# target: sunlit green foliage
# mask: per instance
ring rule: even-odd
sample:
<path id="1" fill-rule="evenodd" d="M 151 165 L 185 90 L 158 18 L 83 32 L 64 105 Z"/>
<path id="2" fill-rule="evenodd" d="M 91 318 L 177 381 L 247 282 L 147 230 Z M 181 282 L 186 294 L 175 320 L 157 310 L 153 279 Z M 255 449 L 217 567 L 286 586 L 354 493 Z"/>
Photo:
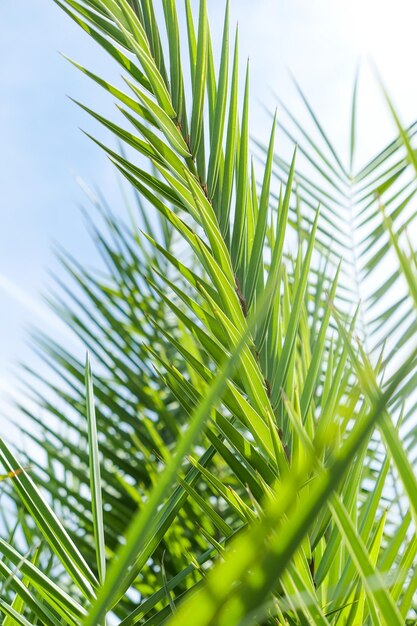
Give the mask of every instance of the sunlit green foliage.
<path id="1" fill-rule="evenodd" d="M 112 121 L 81 105 L 121 143 L 119 151 L 97 141 L 133 190 L 129 224 L 113 214 L 102 197 L 95 200 L 86 220 L 106 271 L 87 271 L 76 258 L 61 254 L 69 281 L 60 284 L 50 303 L 88 349 L 87 362 L 43 332 L 35 332 L 35 346 L 46 366 L 26 374 L 29 402 L 21 406 L 26 447 L 0 443 L 5 501 L 0 604 L 5 624 L 157 626 L 330 625 L 400 625 L 415 619 L 417 483 L 413 465 L 416 365 L 417 258 L 406 233 L 415 216 L 416 158 L 412 142 L 415 128 L 404 129 L 386 94 L 399 137 L 358 172 L 354 171 L 356 86 L 353 99 L 349 167 L 344 166 L 301 91 L 314 128 L 311 135 L 287 109 L 288 126 L 273 114 L 269 139 L 252 147 L 263 167 L 252 160 L 249 107 L 249 70 L 241 86 L 237 31 L 232 31 L 226 2 L 221 50 L 213 52 L 205 0 L 194 7 L 188 0 L 55 0 L 121 66 L 125 83 L 123 90 L 74 61 L 76 66 L 115 99 L 119 111 Z M 291 162 L 276 153 L 275 134 L 286 133 L 295 146 Z"/>

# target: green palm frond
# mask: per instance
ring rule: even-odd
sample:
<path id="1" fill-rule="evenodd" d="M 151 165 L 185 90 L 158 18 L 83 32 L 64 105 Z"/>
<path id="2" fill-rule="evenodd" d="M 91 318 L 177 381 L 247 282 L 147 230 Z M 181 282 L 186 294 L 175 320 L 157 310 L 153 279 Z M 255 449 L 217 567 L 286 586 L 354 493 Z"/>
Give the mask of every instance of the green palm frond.
<path id="1" fill-rule="evenodd" d="M 76 625 L 192 624 L 196 626 L 402 624 L 414 615 L 417 501 L 417 482 L 403 429 L 412 416 L 417 354 L 414 342 L 415 252 L 405 252 L 403 236 L 413 219 L 412 129 L 403 130 L 395 113 L 400 137 L 357 173 L 352 173 L 355 144 L 355 94 L 352 117 L 350 167 L 344 166 L 305 98 L 319 139 L 312 138 L 287 109 L 290 120 L 302 140 L 290 163 L 275 154 L 275 133 L 286 132 L 292 141 L 296 133 L 283 129 L 275 116 L 265 146 L 264 168 L 255 167 L 250 151 L 249 70 L 241 87 L 237 35 L 232 40 L 227 2 L 219 61 L 215 61 L 205 0 L 178 13 L 176 0 L 57 0 L 57 4 L 123 67 L 124 86 L 115 86 L 74 61 L 75 65 L 114 99 L 121 115 L 111 120 L 81 104 L 122 146 L 121 150 L 97 141 L 134 192 L 128 225 L 99 198 L 86 220 L 104 265 L 100 272 L 89 270 L 69 254 L 60 253 L 69 281 L 60 281 L 50 303 L 90 353 L 94 371 L 75 347 L 63 347 L 43 332 L 34 332 L 34 345 L 44 364 L 40 370 L 26 369 L 28 402 L 20 407 L 27 420 L 19 426 L 30 451 L 0 442 L 5 502 L 18 513 L 17 522 L 0 541 L 2 586 L 0 609 L 15 624 Z M 396 314 L 403 316 L 396 345 L 388 340 Z M 374 275 L 388 264 L 390 269 L 377 284 Z M 401 280 L 405 290 L 396 298 L 395 287 Z M 31 411 L 34 404 L 42 408 L 42 418 Z M 42 546 L 35 556 L 28 549 L 34 545 Z M 3 515 L 8 529 L 13 513 Z"/>
<path id="2" fill-rule="evenodd" d="M 406 295 L 404 275 L 397 260 L 384 221 L 389 218 L 396 236 L 400 237 L 411 228 L 416 216 L 415 151 L 412 145 L 417 127 L 415 123 L 406 129 L 398 128 L 399 136 L 361 167 L 355 167 L 358 141 L 356 137 L 356 103 L 358 92 L 358 76 L 356 76 L 353 92 L 350 134 L 350 148 L 346 165 L 335 149 L 300 87 L 295 83 L 309 119 L 302 121 L 298 120 L 285 105 L 281 103 L 283 113 L 278 124 L 290 141 L 298 143 L 300 156 L 297 169 L 297 196 L 291 204 L 290 214 L 295 224 L 301 219 L 304 228 L 312 222 L 317 202 L 321 207 L 321 221 L 318 226 L 317 243 L 323 249 L 328 251 L 337 264 L 343 259 L 340 284 L 356 307 L 361 302 L 359 319 L 361 333 L 371 353 L 377 354 L 383 345 L 385 349 L 385 363 L 389 363 L 394 356 L 406 352 L 408 343 L 413 334 L 415 324 L 411 300 Z M 289 170 L 290 164 L 278 155 L 274 155 L 274 176 L 282 180 Z M 266 155 L 266 146 L 257 141 L 257 147 Z"/>

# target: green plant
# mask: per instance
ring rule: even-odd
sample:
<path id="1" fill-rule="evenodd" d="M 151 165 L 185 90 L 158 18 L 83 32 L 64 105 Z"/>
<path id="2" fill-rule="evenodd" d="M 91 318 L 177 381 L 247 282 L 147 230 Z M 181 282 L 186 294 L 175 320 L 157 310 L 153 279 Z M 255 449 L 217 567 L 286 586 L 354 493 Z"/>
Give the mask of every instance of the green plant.
<path id="1" fill-rule="evenodd" d="M 103 199 L 96 199 L 97 217 L 87 219 L 107 270 L 104 274 L 87 271 L 73 257 L 61 255 L 74 287 L 63 284 L 51 304 L 82 340 L 94 359 L 94 383 L 90 367 L 42 332 L 35 335 L 37 350 L 60 382 L 51 382 L 47 374 L 29 370 L 28 387 L 32 399 L 45 410 L 42 419 L 21 405 L 32 426 L 21 430 L 47 457 L 0 443 L 0 459 L 5 468 L 4 497 L 17 513 L 4 514 L 4 539 L 0 539 L 2 585 L 0 609 L 5 615 L 4 624 L 88 625 L 111 624 L 188 626 L 270 624 L 402 624 L 415 617 L 417 484 L 411 461 L 414 438 L 411 422 L 417 355 L 413 339 L 416 300 L 416 253 L 403 245 L 410 218 L 417 171 L 410 129 L 404 131 L 392 106 L 400 137 L 357 174 L 347 173 L 317 121 L 324 150 L 293 119 L 307 146 L 299 148 L 318 171 L 308 173 L 275 155 L 275 115 L 261 174 L 249 159 L 249 71 L 240 110 L 237 36 L 231 44 L 227 4 L 219 66 L 214 61 L 205 0 L 200 0 L 197 25 L 189 1 L 184 1 L 190 80 L 186 73 L 175 0 L 162 0 L 161 16 L 150 0 L 56 0 L 59 5 L 124 67 L 127 92 L 75 64 L 114 97 L 131 131 L 82 106 L 124 144 L 119 152 L 100 144 L 133 188 L 132 225 L 114 216 Z M 362 259 L 367 275 L 382 268 L 387 254 L 398 266 L 368 298 L 371 304 L 379 307 L 375 342 L 353 286 L 351 265 L 343 258 L 344 230 L 354 226 L 351 211 L 360 212 L 362 223 L 378 223 L 353 252 L 353 277 L 359 284 Z M 399 342 L 407 353 L 397 356 L 388 334 L 399 305 L 407 307 Z M 404 281 L 402 300 L 383 308 L 387 292 L 397 279 Z M 355 139 L 352 121 L 352 165 Z"/>

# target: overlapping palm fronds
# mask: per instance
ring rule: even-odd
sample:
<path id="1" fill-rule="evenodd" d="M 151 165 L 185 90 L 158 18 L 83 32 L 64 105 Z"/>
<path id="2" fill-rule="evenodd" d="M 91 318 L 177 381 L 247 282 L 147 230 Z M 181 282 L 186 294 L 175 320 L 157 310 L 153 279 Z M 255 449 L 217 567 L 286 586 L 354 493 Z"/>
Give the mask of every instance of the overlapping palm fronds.
<path id="1" fill-rule="evenodd" d="M 75 64 L 115 99 L 124 121 L 111 121 L 81 105 L 123 143 L 123 151 L 99 144 L 133 188 L 142 227 L 126 225 L 99 201 L 104 229 L 88 223 L 107 270 L 99 274 L 85 270 L 72 256 L 62 256 L 73 286 L 63 283 L 52 304 L 90 351 L 95 377 L 89 364 L 42 333 L 36 337 L 39 352 L 60 382 L 48 383 L 48 374 L 30 372 L 31 396 L 44 410 L 41 419 L 22 406 L 32 424 L 24 436 L 47 454 L 46 464 L 35 454 L 0 443 L 0 459 L 6 471 L 5 491 L 20 511 L 16 525 L 0 543 L 3 580 L 0 605 L 6 624 L 118 625 L 220 626 L 290 624 L 402 624 L 414 614 L 417 500 L 417 481 L 401 436 L 399 406 L 409 406 L 417 356 L 410 329 L 407 354 L 398 355 L 395 368 L 385 366 L 392 360 L 357 339 L 368 327 L 342 303 L 354 290 L 343 258 L 349 217 L 344 187 L 351 180 L 324 136 L 333 160 L 306 139 L 324 163 L 314 167 L 326 182 L 298 173 L 296 156 L 289 165 L 275 155 L 276 118 L 272 124 L 262 173 L 252 164 L 249 146 L 249 72 L 240 90 L 237 35 L 231 43 L 227 3 L 219 64 L 214 60 L 205 0 L 199 2 L 197 15 L 186 0 L 184 15 L 173 0 L 114 0 L 56 0 L 59 5 L 123 67 L 125 87 L 116 86 Z M 411 291 L 405 306 L 414 307 L 414 268 L 404 254 L 395 211 L 385 208 L 386 219 L 362 240 L 376 259 L 368 262 L 370 272 L 389 249 L 399 261 L 399 275 Z M 404 159 L 390 170 L 383 155 L 371 166 L 379 182 L 379 196 L 397 186 L 406 194 L 401 178 L 410 168 Z M 363 227 L 384 213 L 374 202 L 375 190 L 366 170 L 359 177 Z M 388 150 L 394 161 L 402 144 L 410 149 L 408 134 L 404 132 Z M 371 292 L 387 320 L 382 291 Z M 400 496 L 393 497 L 392 475 Z M 273 184 L 276 166 L 281 184 Z M 297 181 L 298 203 L 292 206 Z M 400 206 L 395 198 L 385 206 Z"/>
<path id="2" fill-rule="evenodd" d="M 357 328 L 369 352 L 375 359 L 383 349 L 384 365 L 397 364 L 407 350 L 415 332 L 415 312 L 411 292 L 414 288 L 408 283 L 403 260 L 396 244 L 412 233 L 417 213 L 416 190 L 416 159 L 413 144 L 417 127 L 415 122 L 404 130 L 386 92 L 385 97 L 397 127 L 398 137 L 387 145 L 366 164 L 356 168 L 358 143 L 366 141 L 363 137 L 356 138 L 358 79 L 357 74 L 353 91 L 350 131 L 350 148 L 346 162 L 337 152 L 306 96 L 295 81 L 295 86 L 304 105 L 307 119 L 301 121 L 281 102 L 279 127 L 289 140 L 299 144 L 299 155 L 296 180 L 296 193 L 291 204 L 290 214 L 294 223 L 311 224 L 318 201 L 321 206 L 321 222 L 318 226 L 317 243 L 322 249 L 327 251 L 337 265 L 342 258 L 342 268 L 339 283 L 341 303 L 345 298 L 353 308 L 361 304 Z M 284 158 L 274 155 L 274 176 L 282 181 L 291 166 Z M 266 147 L 256 141 L 260 154 L 266 154 Z M 413 254 L 411 245 L 407 263 Z"/>
<path id="3" fill-rule="evenodd" d="M 413 146 L 416 124 L 404 129 L 379 77 L 383 92 L 399 135 L 366 164 L 355 168 L 357 145 L 363 137 L 356 138 L 356 114 L 358 90 L 358 78 L 357 74 L 353 91 L 350 131 L 350 150 L 345 164 L 338 154 L 307 98 L 297 83 L 295 85 L 307 113 L 307 119 L 301 123 L 282 102 L 280 129 L 291 142 L 299 142 L 299 155 L 296 188 L 290 211 L 293 222 L 301 226 L 312 222 L 312 208 L 320 198 L 322 220 L 318 227 L 317 241 L 319 246 L 328 251 L 334 262 L 342 262 L 339 284 L 339 303 L 342 308 L 359 307 L 357 331 L 373 362 L 381 359 L 384 370 L 394 372 L 403 357 L 412 347 L 416 329 L 414 251 L 412 234 L 417 213 L 416 192 L 416 160 Z M 414 447 L 416 438 L 414 417 L 416 404 L 413 380 L 408 383 L 405 404 L 399 403 L 396 414 L 401 414 L 403 440 L 410 456 L 415 459 Z M 274 176 L 282 180 L 290 165 L 278 155 L 274 155 Z M 261 155 L 267 151 L 261 142 L 256 142 Z"/>

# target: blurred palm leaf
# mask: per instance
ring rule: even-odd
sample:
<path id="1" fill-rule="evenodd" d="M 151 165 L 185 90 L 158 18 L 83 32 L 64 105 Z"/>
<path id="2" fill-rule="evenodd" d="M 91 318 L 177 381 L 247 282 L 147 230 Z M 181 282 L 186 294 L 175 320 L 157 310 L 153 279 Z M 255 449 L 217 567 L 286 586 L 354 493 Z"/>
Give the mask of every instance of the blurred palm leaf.
<path id="1" fill-rule="evenodd" d="M 412 299 L 407 296 L 407 285 L 403 270 L 398 261 L 385 224 L 388 218 L 396 238 L 402 240 L 412 228 L 417 214 L 415 165 L 416 159 L 413 143 L 417 127 L 415 122 L 404 130 L 392 106 L 393 116 L 398 128 L 398 137 L 383 148 L 380 152 L 361 167 L 355 167 L 358 142 L 356 126 L 358 83 L 357 74 L 353 91 L 350 132 L 350 153 L 348 163 L 344 164 L 299 85 L 294 81 L 306 111 L 306 119 L 300 122 L 281 101 L 282 114 L 278 125 L 290 141 L 299 145 L 300 156 L 297 169 L 296 188 L 290 210 L 291 220 L 301 228 L 307 228 L 314 218 L 314 211 L 319 201 L 321 208 L 321 220 L 318 227 L 317 244 L 329 253 L 336 263 L 343 259 L 339 283 L 340 295 L 355 307 L 360 303 L 359 323 L 358 330 L 370 353 L 376 358 L 380 350 L 384 347 L 384 364 L 396 363 L 406 351 L 415 331 L 415 318 Z M 285 179 L 291 164 L 276 154 L 274 160 L 274 176 L 280 180 Z M 258 147 L 266 156 L 267 147 L 257 142 Z"/>

